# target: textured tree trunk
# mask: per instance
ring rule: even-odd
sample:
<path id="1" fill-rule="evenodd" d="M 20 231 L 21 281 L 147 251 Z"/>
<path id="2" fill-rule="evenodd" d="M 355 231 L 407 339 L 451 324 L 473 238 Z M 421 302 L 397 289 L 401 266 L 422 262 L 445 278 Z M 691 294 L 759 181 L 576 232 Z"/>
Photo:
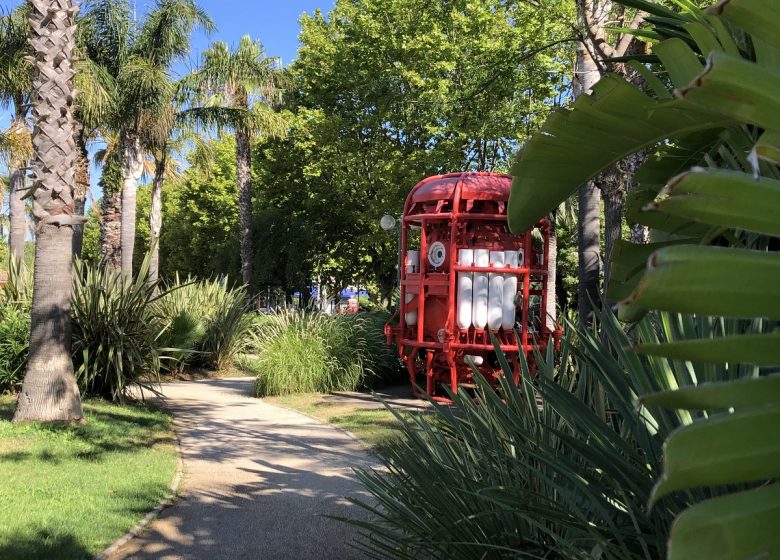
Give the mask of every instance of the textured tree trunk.
<path id="1" fill-rule="evenodd" d="M 625 192 L 624 176 L 622 170 L 623 165 L 619 163 L 610 167 L 602 176 L 600 182 L 602 195 L 604 203 L 604 220 L 605 224 L 604 233 L 604 287 L 606 292 L 611 275 L 612 252 L 617 241 L 622 238 L 622 222 Z"/>
<path id="2" fill-rule="evenodd" d="M 107 267 L 115 271 L 119 271 L 121 267 L 121 190 L 113 193 L 105 192 L 101 204 L 100 233 L 100 252 L 101 262 Z"/>
<path id="3" fill-rule="evenodd" d="M 156 161 L 155 168 L 155 175 L 152 188 L 151 197 L 151 204 L 149 220 L 150 226 L 150 244 L 151 256 L 148 274 L 148 283 L 155 283 L 159 277 L 159 242 L 162 223 L 162 191 L 164 179 L 166 163 L 166 159 L 164 155 Z"/>
<path id="4" fill-rule="evenodd" d="M 549 216 L 548 251 L 546 286 L 547 299 L 545 312 L 547 329 L 551 331 L 555 331 L 557 319 L 557 293 L 556 289 L 557 279 L 557 227 L 555 214 L 554 212 Z"/>
<path id="5" fill-rule="evenodd" d="M 600 201 L 599 190 L 592 181 L 580 188 L 578 195 L 578 237 L 579 259 L 579 276 L 578 307 L 581 325 L 589 322 L 592 310 L 599 305 L 600 254 Z"/>
<path id="6" fill-rule="evenodd" d="M 578 306 L 580 324 L 586 324 L 594 306 L 599 306 L 600 253 L 600 216 L 599 212 L 600 194 L 597 185 L 592 181 L 580 187 L 578 195 L 578 237 L 579 271 Z M 573 89 L 575 97 L 588 93 L 601 77 L 601 68 L 598 61 L 599 53 L 605 40 L 604 30 L 611 7 L 611 2 L 604 0 L 577 0 L 577 10 L 582 34 L 582 38 L 577 48 L 576 65 Z"/>
<path id="7" fill-rule="evenodd" d="M 10 173 L 9 184 L 9 207 L 10 221 L 9 244 L 10 254 L 16 258 L 19 262 L 23 262 L 26 233 L 25 204 L 22 198 L 25 194 L 24 187 L 24 174 L 19 169 L 15 169 Z"/>
<path id="8" fill-rule="evenodd" d="M 77 215 L 84 216 L 86 197 L 90 187 L 89 159 L 84 137 L 81 133 L 81 125 L 78 123 L 78 130 L 75 136 L 77 151 L 76 158 L 74 204 L 75 202 L 75 211 Z M 83 244 L 83 226 L 78 226 L 74 229 L 73 242 L 73 251 L 75 256 L 80 256 Z"/>
<path id="9" fill-rule="evenodd" d="M 252 298 L 253 292 L 251 287 L 253 272 L 253 260 L 252 217 L 253 213 L 252 204 L 251 163 L 250 140 L 248 132 L 240 127 L 236 132 L 236 150 L 238 194 L 240 249 L 242 281 L 248 288 L 248 297 Z"/>
<path id="10" fill-rule="evenodd" d="M 143 173 L 143 154 L 139 138 L 135 134 L 125 133 L 121 137 L 122 179 L 121 244 L 121 272 L 127 277 L 132 277 L 133 269 L 133 259 L 136 225 L 136 202 L 137 184 Z"/>
<path id="11" fill-rule="evenodd" d="M 76 150 L 74 140 L 73 97 L 73 56 L 76 10 L 71 0 L 30 0 L 29 37 L 36 63 L 32 84 L 32 119 L 34 123 L 32 174 L 34 185 L 33 211 L 38 231 L 36 247 L 29 358 L 22 388 L 13 421 L 78 421 L 84 418 L 71 358 L 71 278 L 73 226 L 83 222 L 75 213 L 73 197 Z"/>

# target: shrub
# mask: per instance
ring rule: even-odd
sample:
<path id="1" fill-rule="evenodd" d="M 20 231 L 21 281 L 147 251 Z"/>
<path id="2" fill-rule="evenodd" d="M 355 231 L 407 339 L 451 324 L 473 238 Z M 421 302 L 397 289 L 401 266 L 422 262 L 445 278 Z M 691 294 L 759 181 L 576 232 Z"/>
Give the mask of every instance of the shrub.
<path id="1" fill-rule="evenodd" d="M 30 317 L 27 312 L 9 305 L 0 308 L 0 391 L 17 391 L 21 386 L 28 354 L 30 327 Z"/>
<path id="2" fill-rule="evenodd" d="M 254 365 L 258 372 L 256 387 L 258 396 L 286 394 L 304 392 L 320 392 L 354 390 L 364 382 L 377 380 L 382 378 L 385 358 L 392 363 L 392 355 L 385 345 L 378 316 L 366 315 L 329 316 L 315 312 L 286 311 L 269 317 L 253 330 L 252 348 L 257 355 Z"/>
<path id="3" fill-rule="evenodd" d="M 483 379 L 478 379 L 477 400 L 463 390 L 453 397 L 457 410 L 434 404 L 435 414 L 402 418 L 404 436 L 383 449 L 386 471 L 362 470 L 357 474 L 375 500 L 361 505 L 375 515 L 372 521 L 353 521 L 369 533 L 362 545 L 372 557 L 454 559 L 521 557 L 647 560 L 665 557 L 669 523 L 690 501 L 709 495 L 704 489 L 665 497 L 650 512 L 647 506 L 656 478 L 660 474 L 664 437 L 691 419 L 688 413 L 636 407 L 636 396 L 681 383 L 695 375 L 726 378 L 737 373 L 727 366 L 718 368 L 637 355 L 630 350 L 632 342 L 609 312 L 601 314 L 601 329 L 607 343 L 589 332 L 578 332 L 576 345 L 568 337 L 556 361 L 550 348 L 547 356 L 538 356 L 539 370 L 534 378 L 526 371 L 520 386 L 515 386 L 510 375 L 505 375 L 497 395 Z M 641 342 L 667 341 L 673 319 L 665 318 L 660 324 L 646 319 L 637 330 Z M 682 317 L 681 322 L 711 337 L 720 326 Z M 554 361 L 569 365 L 555 369 Z M 746 369 L 739 373 L 748 376 L 753 373 Z"/>
<path id="4" fill-rule="evenodd" d="M 82 389 L 86 393 L 102 396 L 114 400 L 123 400 L 128 386 L 134 382 L 154 391 L 153 381 L 159 375 L 161 360 L 166 355 L 159 341 L 168 326 L 154 303 L 156 286 L 146 282 L 148 257 L 135 280 L 128 280 L 119 273 L 99 266 L 77 261 L 75 265 L 72 307 L 73 319 L 73 352 L 77 378 Z"/>
<path id="5" fill-rule="evenodd" d="M 204 281 L 195 281 L 189 278 L 184 282 L 177 278 L 168 288 L 167 293 L 157 302 L 161 313 L 171 325 L 164 339 L 170 346 L 193 350 L 177 352 L 175 363 L 179 366 L 189 363 L 196 364 L 216 369 L 222 369 L 232 364 L 238 354 L 243 351 L 246 344 L 253 317 L 245 312 L 245 289 L 241 287 L 230 289 L 218 280 Z"/>

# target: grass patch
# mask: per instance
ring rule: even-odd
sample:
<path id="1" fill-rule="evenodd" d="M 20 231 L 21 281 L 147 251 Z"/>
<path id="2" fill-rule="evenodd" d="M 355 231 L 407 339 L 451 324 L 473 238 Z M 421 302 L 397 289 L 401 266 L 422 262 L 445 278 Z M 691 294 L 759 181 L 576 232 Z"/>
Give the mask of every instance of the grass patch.
<path id="1" fill-rule="evenodd" d="M 77 426 L 11 423 L 15 402 L 14 397 L 0 396 L 0 533 L 0 558 L 7 560 L 54 558 L 59 560 L 90 559 L 138 522 L 167 493 L 176 468 L 176 457 L 171 419 L 166 413 L 147 405 L 118 406 L 99 400 L 85 400 L 84 407 L 87 424 Z"/>
<path id="2" fill-rule="evenodd" d="M 398 438 L 401 433 L 401 424 L 393 414 L 385 409 L 370 409 L 353 404 L 346 404 L 328 401 L 328 395 L 320 393 L 307 393 L 264 398 L 268 402 L 296 410 L 325 422 L 330 423 L 347 430 L 353 433 L 379 453 L 391 441 Z"/>

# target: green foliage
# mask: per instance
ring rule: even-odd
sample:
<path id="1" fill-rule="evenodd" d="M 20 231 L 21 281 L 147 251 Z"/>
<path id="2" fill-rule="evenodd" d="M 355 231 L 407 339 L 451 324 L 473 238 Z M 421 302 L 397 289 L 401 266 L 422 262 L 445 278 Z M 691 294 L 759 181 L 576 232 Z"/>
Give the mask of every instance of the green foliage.
<path id="1" fill-rule="evenodd" d="M 257 373 L 256 389 L 258 396 L 313 392 L 350 391 L 357 389 L 362 383 L 378 385 L 397 362 L 390 353 L 382 335 L 383 317 L 379 314 L 366 314 L 329 316 L 315 312 L 287 311 L 270 316 L 255 328 L 250 348 L 257 356 L 248 363 Z"/>
<path id="2" fill-rule="evenodd" d="M 0 391 L 16 391 L 21 387 L 28 355 L 30 328 L 30 318 L 28 312 L 10 305 L 0 306 Z"/>
<path id="3" fill-rule="evenodd" d="M 166 329 L 165 318 L 153 304 L 156 286 L 148 284 L 144 270 L 134 279 L 130 281 L 118 273 L 105 268 L 77 261 L 75 266 L 72 304 L 73 326 L 73 352 L 77 379 L 82 390 L 87 394 L 98 395 L 113 400 L 124 400 L 127 388 L 134 382 L 154 391 L 151 384 L 159 374 L 163 352 L 159 339 Z"/>
<path id="4" fill-rule="evenodd" d="M 174 435 L 170 416 L 155 408 L 140 404 L 119 406 L 98 400 L 86 399 L 83 404 L 86 420 L 84 424 L 72 425 L 11 422 L 16 402 L 13 397 L 0 396 L 0 468 L 3 474 L 3 483 L 0 487 L 0 556 L 5 560 L 28 560 L 48 558 L 71 560 L 93 558 L 131 528 L 167 494 L 176 468 L 177 455 L 173 443 Z"/>
<path id="5" fill-rule="evenodd" d="M 181 282 L 177 277 L 157 304 L 170 326 L 163 338 L 167 346 L 184 349 L 174 353 L 174 368 L 190 363 L 220 370 L 232 365 L 238 354 L 245 349 L 253 317 L 245 311 L 245 291 L 243 287 L 229 288 L 220 280 L 196 281 L 190 278 Z"/>
<path id="6" fill-rule="evenodd" d="M 87 211 L 87 222 L 83 225 L 84 229 L 82 251 L 80 258 L 84 261 L 96 265 L 100 263 L 100 224 L 97 212 L 96 212 L 94 206 Z M 100 205 L 101 201 L 99 199 L 95 204 Z"/>
<path id="7" fill-rule="evenodd" d="M 704 13 L 682 1 L 682 15 L 645 2 L 651 26 L 641 32 L 659 42 L 652 49 L 660 62 L 657 76 L 638 63 L 632 66 L 643 74 L 652 94 L 646 95 L 612 75 L 595 85 L 593 96 L 582 96 L 570 111 L 557 113 L 528 145 L 518 161 L 510 206 L 510 226 L 519 230 L 617 158 L 651 146 L 649 161 L 636 174 L 637 186 L 627 204 L 628 221 L 650 225 L 657 243 L 647 246 L 619 245 L 613 259 L 619 272 L 607 296 L 619 302 L 620 317 L 633 321 L 653 309 L 694 313 L 727 323 L 717 316 L 748 318 L 742 328 L 707 339 L 695 330 L 684 330 L 674 343 L 639 347 L 645 354 L 702 362 L 706 368 L 723 367 L 723 362 L 753 368 L 756 376 L 761 372 L 755 365 L 776 368 L 780 363 L 775 330 L 780 296 L 775 272 L 780 266 L 776 243 L 778 210 L 780 106 L 774 93 L 778 86 L 780 16 L 770 0 L 725 0 Z M 780 473 L 780 448 L 776 432 L 763 430 L 776 422 L 780 401 L 769 380 L 759 378 L 737 383 L 687 388 L 645 398 L 647 404 L 703 409 L 705 415 L 671 435 L 666 443 L 664 468 L 652 500 L 696 487 L 748 483 L 760 486 L 700 502 L 680 514 L 671 530 L 669 559 L 775 557 L 780 550 L 777 534 L 777 477 Z M 769 323 L 760 336 L 747 332 L 747 324 Z M 759 401 L 742 402 L 741 395 L 762 393 Z M 733 412 L 717 414 L 722 408 L 733 408 Z M 567 166 L 550 167 L 565 159 Z"/>
<path id="8" fill-rule="evenodd" d="M 199 161 L 197 154 L 192 154 L 190 167 L 181 179 L 165 182 L 163 194 L 163 212 L 165 224 L 162 230 L 160 244 L 161 273 L 164 278 L 173 279 L 178 272 L 181 276 L 212 277 L 225 274 L 233 278 L 240 278 L 235 147 L 235 140 L 230 135 L 211 143 L 213 153 L 210 163 L 206 164 Z"/>
<path id="9" fill-rule="evenodd" d="M 683 417 L 643 410 L 640 417 L 634 413 L 634 396 L 649 386 L 659 387 L 652 364 L 623 349 L 631 342 L 614 319 L 604 314 L 602 327 L 610 346 L 588 332 L 578 332 L 580 342 L 564 341 L 560 358 L 565 367 L 556 371 L 552 351 L 539 359 L 539 371 L 535 379 L 526 374 L 520 387 L 514 385 L 508 364 L 497 395 L 480 376 L 475 400 L 466 390 L 453 397 L 456 409 L 435 404 L 435 414 L 403 419 L 404 437 L 386 446 L 383 458 L 389 472 L 360 471 L 358 476 L 377 502 L 361 504 L 375 515 L 371 522 L 356 522 L 371 533 L 363 546 L 377 557 L 394 558 L 587 558 L 622 559 L 652 560 L 664 556 L 667 523 L 686 503 L 684 498 L 664 500 L 650 513 L 646 505 L 660 466 L 662 438 L 682 423 Z"/>
<path id="10" fill-rule="evenodd" d="M 11 306 L 29 312 L 32 300 L 33 278 L 33 267 L 29 264 L 21 264 L 15 259 L 8 259 L 8 279 L 6 283 L 0 291 L 0 305 L 7 306 Z"/>

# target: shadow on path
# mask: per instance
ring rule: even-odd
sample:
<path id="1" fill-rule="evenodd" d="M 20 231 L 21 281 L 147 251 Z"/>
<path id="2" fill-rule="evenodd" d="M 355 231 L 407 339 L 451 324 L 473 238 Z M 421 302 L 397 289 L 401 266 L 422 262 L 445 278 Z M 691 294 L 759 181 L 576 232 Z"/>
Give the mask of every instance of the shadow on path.
<path id="1" fill-rule="evenodd" d="M 180 500 L 162 513 L 144 534 L 128 543 L 112 559 L 306 559 L 345 559 L 362 557 L 349 544 L 359 535 L 356 528 L 322 516 L 364 517 L 362 509 L 349 503 L 345 496 L 369 499 L 351 474 L 354 466 L 375 466 L 373 460 L 358 443 L 340 431 L 294 412 L 276 407 L 247 396 L 252 387 L 252 379 L 223 379 L 163 385 L 167 407 L 173 411 L 182 449 L 185 469 L 184 491 Z"/>

